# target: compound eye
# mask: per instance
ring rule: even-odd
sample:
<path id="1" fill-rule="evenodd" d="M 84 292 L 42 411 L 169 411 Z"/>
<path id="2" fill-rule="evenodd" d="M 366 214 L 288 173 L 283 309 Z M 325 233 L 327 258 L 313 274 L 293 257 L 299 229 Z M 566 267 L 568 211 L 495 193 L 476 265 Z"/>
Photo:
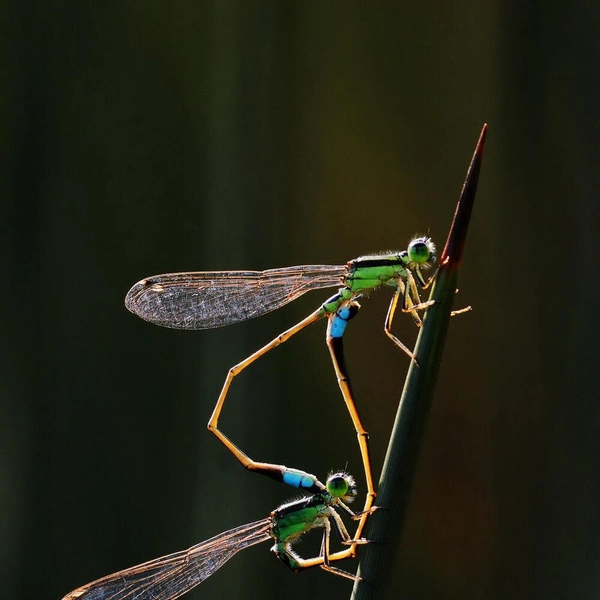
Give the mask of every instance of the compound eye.
<path id="1" fill-rule="evenodd" d="M 411 261 L 417 264 L 422 264 L 433 260 L 435 256 L 435 246 L 429 237 L 420 237 L 411 241 L 408 247 L 408 255 Z"/>
<path id="2" fill-rule="evenodd" d="M 333 496 L 337 498 L 342 498 L 346 496 L 354 496 L 356 493 L 354 480 L 350 475 L 343 473 L 335 473 L 328 478 L 326 484 L 327 491 Z"/>
<path id="3" fill-rule="evenodd" d="M 345 495 L 348 491 L 349 487 L 348 483 L 344 477 L 340 475 L 336 475 L 329 478 L 326 486 L 329 493 L 333 496 L 337 497 L 341 497 Z"/>

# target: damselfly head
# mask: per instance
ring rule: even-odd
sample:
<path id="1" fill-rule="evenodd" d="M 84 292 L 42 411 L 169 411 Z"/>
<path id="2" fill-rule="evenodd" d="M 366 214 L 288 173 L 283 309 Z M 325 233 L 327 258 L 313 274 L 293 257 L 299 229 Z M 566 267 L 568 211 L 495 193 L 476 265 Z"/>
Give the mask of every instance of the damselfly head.
<path id="1" fill-rule="evenodd" d="M 335 498 L 339 498 L 346 503 L 353 501 L 357 494 L 355 479 L 349 474 L 345 472 L 337 472 L 329 475 L 325 484 L 328 492 Z"/>
<path id="2" fill-rule="evenodd" d="M 406 252 L 409 263 L 409 266 L 419 266 L 425 268 L 429 267 L 436 261 L 436 247 L 431 238 L 424 236 L 417 236 L 409 244 Z"/>

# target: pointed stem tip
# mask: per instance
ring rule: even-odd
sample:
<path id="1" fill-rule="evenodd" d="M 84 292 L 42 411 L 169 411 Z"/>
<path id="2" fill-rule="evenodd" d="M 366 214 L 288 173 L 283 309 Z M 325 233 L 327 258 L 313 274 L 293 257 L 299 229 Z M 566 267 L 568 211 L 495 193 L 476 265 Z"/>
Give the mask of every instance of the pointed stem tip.
<path id="1" fill-rule="evenodd" d="M 449 233 L 440 261 L 441 266 L 446 263 L 455 267 L 459 265 L 462 259 L 467 232 L 474 202 L 488 127 L 485 123 L 481 131 L 462 189 Z"/>

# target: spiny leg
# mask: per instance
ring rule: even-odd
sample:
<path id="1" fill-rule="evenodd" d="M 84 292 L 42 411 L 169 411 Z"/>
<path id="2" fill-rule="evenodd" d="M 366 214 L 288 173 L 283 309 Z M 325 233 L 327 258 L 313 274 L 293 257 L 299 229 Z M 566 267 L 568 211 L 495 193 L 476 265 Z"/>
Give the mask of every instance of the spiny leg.
<path id="1" fill-rule="evenodd" d="M 251 470 L 264 472 L 265 463 L 257 463 L 250 458 L 229 439 L 218 427 L 218 421 L 222 410 L 230 387 L 234 378 L 238 375 L 247 367 L 271 350 L 275 348 L 306 327 L 320 319 L 326 314 L 321 307 L 304 319 L 275 338 L 270 342 L 239 363 L 234 366 L 229 370 L 222 389 L 214 409 L 207 426 L 209 430 L 221 441 L 246 469 Z"/>
<path id="2" fill-rule="evenodd" d="M 352 545 L 348 548 L 344 550 L 329 554 L 327 559 L 328 563 L 354 558 L 356 555 L 356 545 L 355 540 L 348 540 Z M 325 561 L 323 556 L 316 557 L 309 559 L 305 559 L 295 556 L 295 560 L 297 561 L 297 565 L 294 569 L 296 571 L 324 565 Z M 341 570 L 330 566 L 327 570 L 328 570 L 342 576 L 356 580 L 356 576 Z M 361 540 L 361 543 L 367 543 L 367 540 Z"/>
<path id="3" fill-rule="evenodd" d="M 421 319 L 417 312 L 419 310 L 423 310 L 435 303 L 432 300 L 423 302 L 421 300 L 418 288 L 416 283 L 415 278 L 411 272 L 407 270 L 407 279 L 406 283 L 400 281 L 404 286 L 402 307 L 402 311 L 411 313 L 411 314 L 419 326 L 422 324 Z M 419 274 L 418 279 L 419 283 L 423 280 L 419 270 L 414 271 Z"/>
<path id="4" fill-rule="evenodd" d="M 406 282 L 400 279 L 389 306 L 384 326 L 384 331 L 388 337 L 412 359 L 416 361 L 415 354 L 393 334 L 391 330 L 394 315 L 397 309 L 399 300 L 401 300 L 401 310 L 406 313 L 410 313 L 417 326 L 421 327 L 422 321 L 418 311 L 423 310 L 434 304 L 434 301 L 421 302 L 419 292 L 415 280 L 410 271 L 407 271 L 407 275 Z M 422 277 L 418 271 L 419 275 L 418 280 L 422 282 Z"/>
<path id="5" fill-rule="evenodd" d="M 402 350 L 413 360 L 416 362 L 416 358 L 413 352 L 396 337 L 391 331 L 392 324 L 399 299 L 404 296 L 406 289 L 404 283 L 400 280 L 397 288 L 393 296 L 389 306 L 384 326 L 384 331 L 387 336 Z M 420 324 L 420 317 L 418 324 Z"/>
<path id="6" fill-rule="evenodd" d="M 360 579 L 355 575 L 331 565 L 332 562 L 349 558 L 354 557 L 355 554 L 350 553 L 350 549 L 340 552 L 334 554 L 330 554 L 330 539 L 331 527 L 330 518 L 334 519 L 334 526 L 340 537 L 349 542 L 349 535 L 341 519 L 333 509 L 328 516 L 324 516 L 320 522 L 324 530 L 322 539 L 320 552 L 318 557 L 306 559 L 302 558 L 292 550 L 290 543 L 286 544 L 283 549 L 277 552 L 279 558 L 296 572 L 318 566 L 329 572 L 355 581 Z"/>
<path id="7" fill-rule="evenodd" d="M 357 544 L 365 544 L 369 541 L 365 539 L 351 539 L 345 526 L 337 511 L 340 509 L 347 514 L 352 515 L 354 519 L 364 514 L 353 515 L 352 511 L 341 502 L 331 511 L 329 525 L 332 525 L 341 543 L 350 546 L 345 552 L 341 552 L 334 554 L 330 554 L 330 530 L 324 532 L 321 548 L 320 556 L 324 559 L 321 568 L 327 571 L 340 576 L 359 582 L 361 578 L 344 570 L 332 566 L 331 563 L 336 561 L 355 556 L 355 549 Z M 373 507 L 369 509 L 368 514 L 372 513 L 377 507 Z"/>
<path id="8" fill-rule="evenodd" d="M 441 265 L 439 263 L 430 277 L 426 281 L 419 267 L 418 266 L 414 269 L 415 275 L 420 285 L 421 289 L 425 290 L 429 288 L 435 279 Z"/>
<path id="9" fill-rule="evenodd" d="M 342 569 L 332 566 L 333 558 L 330 554 L 330 542 L 331 524 L 329 520 L 325 520 L 323 538 L 322 540 L 320 556 L 323 560 L 322 569 L 333 574 L 347 578 L 358 582 L 361 578 Z M 333 526 L 340 540 L 344 543 L 353 543 L 340 517 L 335 510 L 331 510 L 331 518 L 333 521 Z"/>
<path id="10" fill-rule="evenodd" d="M 362 532 L 376 496 L 373 480 L 368 443 L 368 433 L 363 426 L 354 399 L 349 376 L 345 362 L 343 350 L 343 335 L 348 321 L 356 315 L 360 307 L 359 303 L 355 301 L 343 306 L 334 314 L 329 316 L 326 339 L 338 383 L 357 435 L 364 469 L 367 491 L 364 508 L 360 515 L 357 530 L 351 547 L 347 551 L 349 556 L 355 556 L 357 540 L 361 538 Z"/>
<path id="11" fill-rule="evenodd" d="M 415 274 L 421 287 L 421 289 L 425 290 L 430 287 L 434 280 L 441 265 L 438 265 L 433 273 L 427 281 L 425 281 L 421 272 L 417 267 L 415 270 Z M 472 310 L 472 306 L 468 306 L 461 309 L 451 311 L 451 316 L 456 316 L 468 312 Z M 458 294 L 458 289 L 454 292 Z"/>
<path id="12" fill-rule="evenodd" d="M 415 309 L 415 304 L 411 295 L 412 290 L 410 285 L 399 279 L 398 286 L 401 291 L 401 303 L 402 311 L 410 313 L 416 326 L 421 328 L 422 320 L 416 308 Z M 417 289 L 417 298 L 419 293 Z M 420 297 L 418 304 L 420 304 Z"/>
<path id="13" fill-rule="evenodd" d="M 451 316 L 455 316 L 466 313 L 472 311 L 472 307 L 470 306 L 468 306 L 461 309 L 459 309 L 451 311 Z"/>
<path id="14" fill-rule="evenodd" d="M 415 276 L 422 290 L 426 290 L 434 281 L 438 271 L 439 271 L 440 266 L 439 264 L 435 270 L 427 281 L 423 278 L 423 275 L 418 267 L 414 271 Z M 454 317 L 473 310 L 473 306 L 467 306 L 451 311 L 450 316 Z M 420 300 L 419 296 L 419 292 L 416 285 L 414 285 L 414 296 Z M 428 302 L 424 302 L 424 307 L 434 304 L 433 299 Z M 414 307 L 408 311 L 412 312 Z M 458 290 L 454 291 L 457 295 Z M 421 324 L 419 319 L 418 325 Z M 414 283 L 414 277 L 413 279 L 413 285 Z"/>
<path id="15" fill-rule="evenodd" d="M 302 561 L 303 567 L 308 568 L 314 566 L 320 566 L 326 570 L 335 574 L 354 580 L 360 580 L 359 577 L 341 569 L 331 566 L 331 563 L 356 557 L 356 549 L 357 545 L 369 544 L 369 540 L 362 538 L 351 538 L 337 510 L 341 510 L 347 515 L 354 519 L 361 518 L 365 513 L 363 512 L 355 514 L 343 503 L 337 503 L 329 514 L 329 523 L 335 530 L 338 538 L 342 544 L 348 546 L 347 549 L 331 554 L 329 543 L 330 535 L 329 531 L 323 537 L 320 554 L 318 558 L 306 559 Z M 370 514 L 375 511 L 378 507 L 371 507 L 366 514 Z"/>

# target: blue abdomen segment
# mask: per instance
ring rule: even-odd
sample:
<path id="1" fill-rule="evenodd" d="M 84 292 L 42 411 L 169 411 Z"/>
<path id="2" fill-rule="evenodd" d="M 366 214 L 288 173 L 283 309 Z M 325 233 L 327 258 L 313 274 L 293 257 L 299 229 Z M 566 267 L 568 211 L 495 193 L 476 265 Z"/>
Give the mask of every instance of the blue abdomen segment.
<path id="1" fill-rule="evenodd" d="M 302 490 L 315 494 L 322 493 L 326 491 L 325 487 L 315 476 L 300 470 L 283 467 L 281 471 L 281 481 L 286 484 L 296 488 Z"/>
<path id="2" fill-rule="evenodd" d="M 342 337 L 345 331 L 348 322 L 349 308 L 344 308 L 339 310 L 332 318 L 330 333 L 333 338 L 337 338 Z"/>
<path id="3" fill-rule="evenodd" d="M 283 473 L 283 483 L 287 484 L 300 489 L 309 489 L 313 487 L 315 483 L 316 479 L 315 477 L 302 471 L 288 470 Z"/>
<path id="4" fill-rule="evenodd" d="M 353 302 L 338 309 L 335 314 L 331 317 L 331 321 L 329 329 L 329 335 L 333 338 L 342 338 L 348 323 L 357 313 L 360 306 L 357 302 Z"/>
<path id="5" fill-rule="evenodd" d="M 258 463 L 252 462 L 247 468 L 252 471 L 260 473 L 291 486 L 308 492 L 314 494 L 320 494 L 327 491 L 325 487 L 315 476 L 303 471 L 269 463 Z"/>

